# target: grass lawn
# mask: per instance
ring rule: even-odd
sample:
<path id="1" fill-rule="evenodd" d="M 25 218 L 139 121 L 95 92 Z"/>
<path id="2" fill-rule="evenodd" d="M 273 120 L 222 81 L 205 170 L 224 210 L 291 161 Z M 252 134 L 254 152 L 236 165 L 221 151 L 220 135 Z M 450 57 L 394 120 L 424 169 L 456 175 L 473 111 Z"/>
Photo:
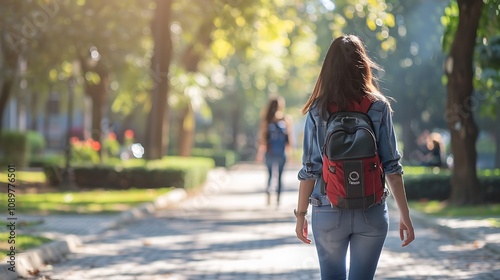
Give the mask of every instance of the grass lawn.
<path id="1" fill-rule="evenodd" d="M 124 211 L 143 203 L 152 201 L 161 195 L 165 194 L 171 190 L 171 188 L 160 188 L 158 189 L 147 189 L 111 190 L 102 190 L 75 192 L 57 192 L 17 194 L 16 199 L 16 212 L 29 214 L 74 213 L 90 214 L 99 213 L 114 213 Z M 21 183 L 39 183 L 44 184 L 46 180 L 45 172 L 37 171 L 16 171 L 16 180 L 15 184 L 17 187 Z M 0 172 L 0 183 L 8 183 L 8 177 L 6 172 Z"/>
<path id="2" fill-rule="evenodd" d="M 473 206 L 449 206 L 446 202 L 436 201 L 428 201 L 424 202 L 410 201 L 409 206 L 414 209 L 427 214 L 438 217 L 448 217 L 450 218 L 467 217 L 483 219 L 488 219 L 493 227 L 500 227 L 500 204 L 488 204 Z"/>
<path id="3" fill-rule="evenodd" d="M 22 221 L 18 221 L 20 220 L 16 221 L 16 226 L 18 227 L 22 227 L 22 228 L 31 226 L 36 225 L 43 223 L 43 221 L 42 220 L 38 221 L 28 221 L 30 222 Z M 6 227 L 9 223 L 6 221 L 0 221 L 0 232 L 5 231 L 6 231 Z"/>
<path id="4" fill-rule="evenodd" d="M 51 239 L 46 238 L 42 237 L 18 234 L 15 238 L 15 244 L 9 244 L 8 242 L 10 233 L 6 232 L 0 232 L 0 253 L 2 256 L 2 258 L 7 256 L 6 255 L 10 250 L 10 246 L 15 246 L 16 250 L 16 254 L 27 250 L 33 248 L 37 247 L 43 244 L 51 241 Z"/>
<path id="5" fill-rule="evenodd" d="M 20 182 L 31 183 L 45 183 L 46 181 L 46 177 L 44 172 L 40 171 L 16 171 L 15 176 L 16 174 L 16 183 L 15 183 L 17 186 Z M 5 172 L 0 172 L 0 183 L 7 183 L 8 181 L 8 174 Z"/>
<path id="6" fill-rule="evenodd" d="M 16 203 L 16 212 L 25 213 L 50 214 L 53 213 L 80 213 L 84 214 L 107 213 L 114 213 L 126 210 L 143 203 L 153 201 L 159 196 L 168 193 L 172 188 L 161 188 L 159 189 L 133 189 L 116 191 L 100 190 L 84 192 L 70 192 L 52 193 L 30 194 L 21 194 L 17 196 Z"/>

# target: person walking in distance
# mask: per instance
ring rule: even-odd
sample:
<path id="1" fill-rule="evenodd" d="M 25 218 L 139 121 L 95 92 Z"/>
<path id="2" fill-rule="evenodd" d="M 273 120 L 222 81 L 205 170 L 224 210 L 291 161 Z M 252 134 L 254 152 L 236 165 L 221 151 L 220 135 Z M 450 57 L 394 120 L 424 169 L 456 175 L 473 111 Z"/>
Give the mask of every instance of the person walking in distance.
<path id="1" fill-rule="evenodd" d="M 291 117 L 284 114 L 285 104 L 284 98 L 280 96 L 271 97 L 263 113 L 260 124 L 257 157 L 257 162 L 265 161 L 268 173 L 267 181 L 266 194 L 267 204 L 269 205 L 271 201 L 271 189 L 274 177 L 277 182 L 276 193 L 276 202 L 279 206 L 282 187 L 282 175 L 287 158 L 286 152 L 291 148 L 292 122 Z"/>
<path id="2" fill-rule="evenodd" d="M 333 40 L 327 53 L 314 89 L 301 111 L 306 115 L 302 161 L 303 165 L 298 174 L 299 183 L 298 205 L 294 212 L 296 219 L 296 237 L 308 245 L 312 242 L 308 237 L 308 222 L 306 218 L 309 204 L 313 205 L 311 218 L 314 241 L 318 254 L 321 279 L 326 280 L 346 279 L 353 280 L 362 280 L 373 279 L 384 243 L 387 236 L 389 219 L 386 198 L 389 192 L 384 185 L 387 184 L 399 210 L 399 230 L 403 248 L 416 239 L 410 215 L 402 176 L 403 172 L 392 120 L 392 110 L 388 99 L 378 90 L 371 69 L 381 69 L 369 57 L 361 39 L 354 35 L 345 35 Z M 347 268 L 346 259 L 348 248 L 350 253 L 349 268 Z"/>

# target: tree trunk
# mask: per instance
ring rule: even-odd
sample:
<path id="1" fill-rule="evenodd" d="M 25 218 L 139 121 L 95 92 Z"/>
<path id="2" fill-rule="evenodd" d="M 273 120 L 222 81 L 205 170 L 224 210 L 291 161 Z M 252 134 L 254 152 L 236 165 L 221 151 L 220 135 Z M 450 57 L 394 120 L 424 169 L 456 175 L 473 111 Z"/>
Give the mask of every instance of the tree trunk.
<path id="1" fill-rule="evenodd" d="M 95 84 L 91 81 L 85 80 L 85 93 L 91 98 L 92 104 L 91 138 L 95 140 L 101 142 L 102 134 L 101 123 L 103 118 L 104 112 L 103 113 L 106 98 L 107 94 L 107 87 L 109 79 L 109 74 L 102 62 L 99 62 L 93 67 L 89 65 L 84 58 L 80 58 L 80 64 L 84 74 L 88 72 L 94 72 L 98 75 L 100 79 L 99 83 Z"/>
<path id="2" fill-rule="evenodd" d="M 199 62 L 203 59 L 212 42 L 212 38 L 211 35 L 214 28 L 213 17 L 209 16 L 201 26 L 197 33 L 196 40 L 191 44 L 187 48 L 182 57 L 182 61 L 186 71 L 190 72 L 194 72 L 198 71 L 198 66 Z"/>
<path id="3" fill-rule="evenodd" d="M 484 192 L 477 178 L 476 167 L 477 154 L 475 146 L 478 134 L 478 129 L 473 118 L 473 110 L 476 104 L 472 96 L 473 90 L 472 80 L 473 76 L 473 57 L 479 21 L 483 5 L 483 1 L 458 0 L 459 10 L 459 18 L 458 27 L 451 47 L 450 54 L 446 61 L 445 69 L 448 77 L 447 93 L 448 91 L 447 108 L 445 115 L 446 120 L 451 136 L 451 148 L 454 159 L 451 187 L 450 204 L 457 205 L 478 204 L 484 200 Z"/>
<path id="4" fill-rule="evenodd" d="M 92 139 L 100 142 L 102 137 L 102 130 L 101 125 L 103 117 L 104 97 L 102 93 L 103 89 L 97 85 L 87 92 L 91 98 L 92 104 L 92 115 L 91 128 L 92 126 L 91 135 Z"/>
<path id="5" fill-rule="evenodd" d="M 160 159 L 167 150 L 168 141 L 163 141 L 168 134 L 168 125 L 167 102 L 169 87 L 168 74 L 172 56 L 173 48 L 171 38 L 170 26 L 172 2 L 174 0 L 157 0 L 155 13 L 152 25 L 153 35 L 155 43 L 151 66 L 154 87 L 152 91 L 152 105 L 147 125 L 145 157 L 148 159 Z"/>
<path id="6" fill-rule="evenodd" d="M 3 78 L 1 90 L 0 95 L 0 131 L 2 131 L 3 127 L 3 117 L 5 113 L 6 106 L 9 99 L 13 83 L 13 78 L 5 76 Z"/>
<path id="7" fill-rule="evenodd" d="M 212 42 L 211 34 L 214 28 L 213 20 L 213 16 L 207 16 L 204 23 L 203 23 L 197 33 L 196 40 L 187 47 L 182 57 L 182 62 L 186 71 L 189 72 L 197 72 L 199 63 L 204 57 Z M 186 106 L 186 107 L 182 109 L 182 114 L 180 115 L 179 126 L 179 131 L 178 135 L 179 139 L 178 150 L 180 156 L 190 156 L 194 142 L 195 128 L 195 121 L 194 112 L 190 100 Z"/>
<path id="8" fill-rule="evenodd" d="M 500 168 L 500 125 L 496 125 L 494 129 L 495 143 L 495 158 L 494 167 L 496 168 Z M 497 105 L 497 108 L 500 108 L 500 98 L 499 101 Z"/>
<path id="9" fill-rule="evenodd" d="M 179 131 L 178 138 L 179 136 L 178 148 L 178 152 L 180 156 L 187 157 L 191 155 L 192 148 L 192 144 L 194 140 L 195 130 L 195 119 L 194 112 L 192 106 L 189 101 L 182 110 L 178 126 Z"/>
<path id="10" fill-rule="evenodd" d="M 10 97 L 12 88 L 16 77 L 16 73 L 18 65 L 20 54 L 18 49 L 14 49 L 4 40 L 5 38 L 3 32 L 0 32 L 0 49 L 3 61 L 0 75 L 2 76 L 0 79 L 2 81 L 0 95 L 0 132 L 3 128 L 3 118 L 8 101 Z"/>
<path id="11" fill-rule="evenodd" d="M 35 131 L 39 131 L 39 125 L 38 121 L 39 115 L 39 111 L 37 107 L 39 100 L 38 96 L 39 97 L 38 93 L 34 92 L 31 92 L 30 97 L 31 95 L 30 103 L 30 107 L 29 111 L 31 112 L 31 117 L 29 129 Z"/>

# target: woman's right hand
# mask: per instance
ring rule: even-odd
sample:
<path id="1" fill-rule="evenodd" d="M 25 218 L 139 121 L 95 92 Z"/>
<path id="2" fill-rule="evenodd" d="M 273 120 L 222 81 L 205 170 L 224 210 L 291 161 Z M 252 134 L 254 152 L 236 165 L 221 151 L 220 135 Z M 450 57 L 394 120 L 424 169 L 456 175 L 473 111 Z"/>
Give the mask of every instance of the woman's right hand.
<path id="1" fill-rule="evenodd" d="M 303 216 L 298 216 L 296 222 L 296 235 L 300 241 L 301 240 L 303 243 L 310 244 L 311 244 L 311 240 L 309 239 L 308 238 L 308 224 L 307 219 Z"/>

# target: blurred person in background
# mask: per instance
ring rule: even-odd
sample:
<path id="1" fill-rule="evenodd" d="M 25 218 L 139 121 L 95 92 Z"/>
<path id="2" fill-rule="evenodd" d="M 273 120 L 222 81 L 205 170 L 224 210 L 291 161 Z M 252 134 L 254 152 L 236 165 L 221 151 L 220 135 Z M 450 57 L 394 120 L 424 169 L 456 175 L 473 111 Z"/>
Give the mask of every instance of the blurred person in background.
<path id="1" fill-rule="evenodd" d="M 423 166 L 441 167 L 445 166 L 445 153 L 444 142 L 440 133 L 433 132 L 427 137 L 426 146 L 428 152 L 424 155 L 423 162 Z"/>
<path id="2" fill-rule="evenodd" d="M 280 197 L 282 190 L 282 176 L 285 164 L 287 160 L 287 154 L 292 146 L 292 121 L 291 117 L 285 114 L 285 99 L 281 96 L 276 96 L 270 98 L 266 107 L 262 114 L 258 136 L 258 147 L 256 159 L 259 162 L 265 162 L 267 169 L 266 203 L 270 206 L 273 181 L 274 178 L 276 182 L 276 205 L 279 206 L 280 202 Z"/>

